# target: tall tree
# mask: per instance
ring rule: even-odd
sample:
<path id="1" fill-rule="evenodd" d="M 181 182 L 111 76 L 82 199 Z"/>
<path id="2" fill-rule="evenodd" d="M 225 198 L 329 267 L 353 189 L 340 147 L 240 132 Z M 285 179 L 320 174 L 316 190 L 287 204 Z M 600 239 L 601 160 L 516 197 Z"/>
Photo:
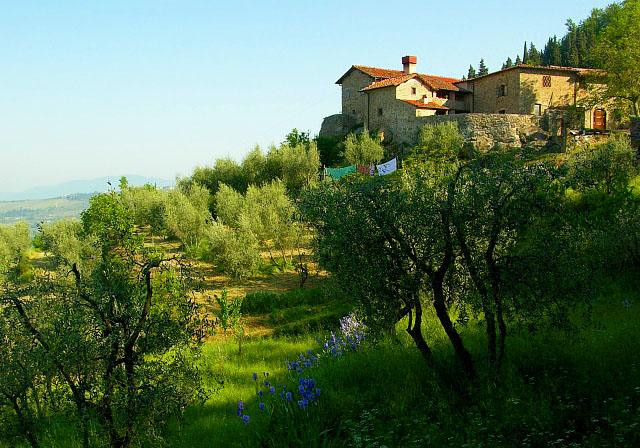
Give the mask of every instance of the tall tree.
<path id="1" fill-rule="evenodd" d="M 524 47 L 522 60 L 522 64 L 528 65 L 529 64 L 528 60 L 529 54 L 527 44 L 527 43 L 525 40 Z"/>
<path id="2" fill-rule="evenodd" d="M 479 64 L 478 75 L 479 76 L 483 76 L 489 74 L 489 71 L 486 65 L 485 64 L 484 59 L 481 59 Z"/>
<path id="3" fill-rule="evenodd" d="M 476 77 L 477 76 L 475 68 L 471 65 L 470 64 L 468 71 L 467 77 L 468 79 L 472 79 Z"/>
<path id="4" fill-rule="evenodd" d="M 522 60 L 520 56 L 521 55 L 517 55 L 515 62 L 515 66 L 522 65 Z"/>
<path id="5" fill-rule="evenodd" d="M 531 43 L 530 46 L 528 56 L 528 65 L 537 66 L 541 65 L 542 64 L 541 55 L 533 43 Z"/>
<path id="6" fill-rule="evenodd" d="M 607 85 L 601 93 L 603 97 L 622 100 L 629 103 L 636 117 L 640 112 L 640 54 L 640 0 L 626 0 L 616 12 L 609 17 L 609 22 L 599 37 L 594 53 L 594 57 L 599 67 L 605 70 L 601 78 Z"/>
<path id="7" fill-rule="evenodd" d="M 549 53 L 549 58 L 548 65 L 560 66 L 562 63 L 561 48 L 556 36 L 554 36 L 552 42 L 551 47 Z"/>

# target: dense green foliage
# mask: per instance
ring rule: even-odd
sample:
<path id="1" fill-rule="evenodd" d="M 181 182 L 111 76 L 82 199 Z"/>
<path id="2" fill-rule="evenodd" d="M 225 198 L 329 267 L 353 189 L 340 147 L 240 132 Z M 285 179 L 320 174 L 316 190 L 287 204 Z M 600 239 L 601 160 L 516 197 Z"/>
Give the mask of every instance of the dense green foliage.
<path id="1" fill-rule="evenodd" d="M 0 360 L 2 400 L 0 406 L 13 412 L 3 415 L 1 437 L 13 444 L 17 434 L 22 434 L 33 447 L 39 446 L 38 430 L 50 416 L 67 415 L 69 421 L 76 423 L 82 446 L 107 444 L 112 447 L 138 446 L 156 442 L 159 436 L 158 429 L 201 396 L 200 375 L 193 363 L 203 334 L 203 328 L 198 308 L 190 297 L 188 277 L 184 275 L 186 266 L 179 266 L 162 255 L 148 250 L 134 230 L 134 217 L 119 195 L 113 192 L 94 196 L 80 223 L 68 222 L 42 227 L 39 242 L 52 253 L 59 272 L 28 282 L 10 282 L 3 285 L 0 305 L 3 354 Z"/>
<path id="2" fill-rule="evenodd" d="M 372 164 L 379 163 L 384 156 L 384 150 L 380 142 L 373 138 L 371 136 L 366 129 L 357 135 L 352 133 L 347 136 L 344 143 L 345 148 L 344 155 L 346 162 L 353 165 L 369 166 Z"/>
<path id="3" fill-rule="evenodd" d="M 456 126 L 442 125 L 423 129 L 418 143 L 395 174 L 380 177 L 350 176 L 338 182 L 305 182 L 294 189 L 277 171 L 275 161 L 290 157 L 289 166 L 305 167 L 313 144 L 306 133 L 291 132 L 277 155 L 252 151 L 240 165 L 223 162 L 200 181 L 215 183 L 215 193 L 192 177 L 170 191 L 120 184 L 121 191 L 95 196 L 80 220 L 42 224 L 33 242 L 39 253 L 32 252 L 26 224 L 0 228 L 0 446 L 101 447 L 211 446 L 326 447 L 636 446 L 640 441 L 640 359 L 637 351 L 640 256 L 640 195 L 636 155 L 625 138 L 615 138 L 557 155 L 533 149 L 497 150 L 482 154 L 464 145 Z M 345 325 L 364 324 L 366 339 L 335 341 Z M 194 263 L 210 290 L 196 295 L 191 258 L 212 261 Z M 298 389 L 311 381 L 317 386 L 313 400 L 299 399 Z M 303 264 L 310 286 L 295 288 Z M 301 252 L 310 250 L 303 237 L 313 237 L 313 261 Z M 171 257 L 157 250 L 160 246 L 176 252 Z M 207 332 L 214 320 L 222 332 Z M 265 286 L 278 275 L 278 285 Z"/>
<path id="4" fill-rule="evenodd" d="M 625 51 L 636 52 L 634 44 L 627 45 L 628 39 L 636 39 L 632 42 L 637 42 L 637 38 L 629 35 L 627 29 L 620 21 L 628 20 L 629 24 L 637 22 L 629 10 L 637 7 L 637 0 L 623 0 L 622 6 L 618 3 L 613 3 L 604 9 L 594 8 L 589 17 L 578 23 L 569 18 L 566 23 L 567 31 L 560 39 L 556 36 L 550 37 L 540 51 L 533 42 L 525 42 L 523 53 L 517 55 L 515 64 L 510 56 L 502 66 L 502 69 L 521 64 L 536 66 L 557 66 L 591 68 L 608 68 L 616 63 L 607 64 L 607 60 L 596 56 L 597 48 L 608 39 L 603 39 L 604 35 L 608 34 L 613 37 L 615 32 L 614 48 L 618 46 L 625 46 Z M 471 65 L 466 77 L 471 78 L 482 75 L 483 70 L 477 73 Z M 628 59 L 629 63 L 634 59 Z"/>
<path id="5" fill-rule="evenodd" d="M 179 186 L 184 190 L 188 190 L 190 185 L 197 184 L 205 187 L 211 195 L 215 195 L 223 184 L 228 186 L 241 193 L 245 193 L 250 185 L 260 186 L 278 179 L 282 180 L 291 195 L 296 196 L 303 189 L 313 185 L 317 181 L 320 164 L 320 156 L 316 143 L 308 140 L 308 135 L 292 132 L 284 143 L 278 147 L 272 146 L 265 156 L 259 147 L 249 152 L 240 165 L 231 159 L 218 159 L 212 167 L 196 167 L 191 177 L 179 179 Z"/>
<path id="6" fill-rule="evenodd" d="M 307 194 L 302 204 L 303 215 L 317 230 L 315 252 L 318 260 L 344 288 L 342 292 L 360 303 L 360 308 L 371 328 L 389 329 L 402 319 L 407 321 L 406 329 L 427 361 L 433 363 L 432 351 L 425 341 L 422 322 L 425 306 L 432 306 L 459 359 L 462 370 L 471 378 L 475 376 L 474 362 L 461 336 L 460 326 L 464 326 L 470 316 L 481 316 L 487 331 L 487 357 L 492 364 L 503 359 L 509 325 L 566 325 L 568 312 L 588 298 L 588 272 L 595 267 L 591 261 L 594 240 L 609 228 L 616 215 L 628 211 L 627 203 L 618 199 L 626 197 L 628 181 L 634 172 L 634 157 L 628 142 L 615 139 L 572 157 L 568 174 L 552 165 L 534 161 L 528 152 L 480 155 L 469 161 L 461 160 L 458 151 L 462 140 L 456 130 L 441 127 L 423 129 L 420 142 L 401 176 L 370 179 L 355 178 L 339 184 L 328 184 Z M 578 211 L 565 194 L 564 185 L 571 185 L 586 195 L 592 190 L 601 194 L 599 202 L 612 208 L 607 218 L 585 224 L 583 210 Z"/>
<path id="7" fill-rule="evenodd" d="M 640 115 L 640 69 L 638 62 L 640 55 L 640 1 L 636 0 L 625 0 L 621 7 L 617 5 L 612 6 L 602 13 L 603 21 L 606 25 L 598 36 L 592 57 L 595 65 L 605 71 L 603 80 L 606 85 L 605 91 L 599 93 L 601 98 L 612 98 L 625 101 L 630 105 L 634 115 Z"/>

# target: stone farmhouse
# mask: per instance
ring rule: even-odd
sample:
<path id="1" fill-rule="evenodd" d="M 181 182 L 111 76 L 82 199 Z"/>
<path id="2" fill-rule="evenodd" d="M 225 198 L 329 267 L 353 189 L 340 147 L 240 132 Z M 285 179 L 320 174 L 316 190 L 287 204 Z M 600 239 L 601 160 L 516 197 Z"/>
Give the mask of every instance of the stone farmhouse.
<path id="1" fill-rule="evenodd" d="M 336 81 L 342 91 L 342 113 L 324 119 L 321 135 L 334 135 L 360 125 L 379 132 L 383 140 L 401 145 L 412 145 L 422 125 L 446 121 L 456 121 L 468 140 L 486 145 L 501 144 L 519 144 L 523 134 L 532 134 L 539 130 L 544 116 L 558 117 L 553 112 L 575 108 L 580 117 L 580 126 L 585 128 L 606 129 L 608 125 L 606 108 L 601 106 L 581 106 L 589 96 L 587 77 L 593 70 L 562 67 L 515 66 L 497 72 L 467 80 L 417 73 L 417 56 L 404 56 L 402 60 L 402 70 L 397 70 L 355 65 Z"/>

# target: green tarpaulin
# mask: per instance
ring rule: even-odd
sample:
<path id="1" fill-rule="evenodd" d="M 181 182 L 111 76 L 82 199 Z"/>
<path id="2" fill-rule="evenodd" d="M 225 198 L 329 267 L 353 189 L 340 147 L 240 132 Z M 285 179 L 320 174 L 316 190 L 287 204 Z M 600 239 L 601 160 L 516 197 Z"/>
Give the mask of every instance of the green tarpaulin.
<path id="1" fill-rule="evenodd" d="M 347 175 L 348 174 L 356 172 L 356 166 L 354 165 L 340 168 L 325 168 L 325 173 L 333 179 L 337 180 Z"/>

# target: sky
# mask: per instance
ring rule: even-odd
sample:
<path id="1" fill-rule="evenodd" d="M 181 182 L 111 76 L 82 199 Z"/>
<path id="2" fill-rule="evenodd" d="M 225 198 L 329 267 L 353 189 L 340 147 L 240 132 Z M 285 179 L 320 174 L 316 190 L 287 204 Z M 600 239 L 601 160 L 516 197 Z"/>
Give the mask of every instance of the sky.
<path id="1" fill-rule="evenodd" d="M 293 127 L 316 134 L 325 116 L 340 112 L 340 89 L 334 82 L 353 64 L 401 69 L 401 56 L 417 55 L 419 72 L 460 78 L 483 57 L 491 71 L 498 70 L 505 59 L 521 52 L 525 39 L 541 48 L 551 34 L 564 35 L 566 18 L 585 19 L 593 7 L 604 7 L 613 0 L 461 0 L 450 2 L 426 0 L 398 2 L 335 0 L 198 1 L 194 0 L 0 1 L 0 191 L 8 192 L 73 180 L 128 173 L 169 179 L 189 174 L 195 166 L 212 164 L 216 158 L 229 157 L 239 160 L 257 144 L 266 149 L 272 143 L 278 144 Z"/>

